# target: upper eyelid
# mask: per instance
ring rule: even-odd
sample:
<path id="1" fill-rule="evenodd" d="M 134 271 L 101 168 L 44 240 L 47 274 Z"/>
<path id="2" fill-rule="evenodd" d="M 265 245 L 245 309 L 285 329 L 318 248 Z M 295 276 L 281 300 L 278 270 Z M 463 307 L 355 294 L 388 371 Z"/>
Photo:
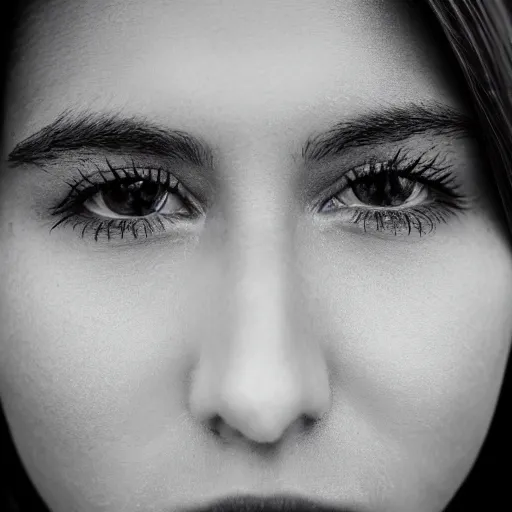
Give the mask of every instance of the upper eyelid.
<path id="1" fill-rule="evenodd" d="M 84 175 L 80 169 L 77 171 L 82 178 L 79 180 L 75 178 L 73 184 L 67 183 L 71 190 L 62 201 L 51 209 L 55 215 L 70 207 L 75 203 L 77 199 L 82 197 L 85 190 L 90 190 L 90 196 L 101 190 L 103 186 L 109 183 L 114 183 L 119 180 L 129 179 L 136 180 L 140 178 L 145 179 L 152 177 L 149 181 L 162 183 L 172 189 L 179 187 L 178 192 L 184 195 L 187 199 L 191 200 L 199 211 L 203 211 L 202 205 L 186 187 L 182 184 L 180 180 L 169 171 L 161 167 L 146 166 L 144 167 L 138 167 L 134 164 L 125 166 L 114 167 L 107 161 L 107 168 L 103 169 L 97 166 L 95 171 Z M 102 179 L 95 182 L 90 181 L 91 177 L 99 174 Z M 104 175 L 110 173 L 115 177 L 111 180 L 107 180 Z M 83 185 L 88 182 L 88 186 Z M 125 176 L 121 176 L 123 172 Z"/>
<path id="2" fill-rule="evenodd" d="M 431 158 L 427 157 L 433 148 L 429 148 L 429 150 L 423 151 L 420 157 L 408 157 L 413 151 L 405 151 L 403 159 L 398 161 L 399 163 L 398 167 L 405 167 L 414 161 L 418 161 L 418 165 L 412 171 L 410 174 L 416 181 L 425 183 L 432 187 L 431 181 L 435 178 L 432 176 L 422 180 L 421 177 L 422 169 L 425 169 L 425 164 L 432 163 L 433 173 L 438 172 L 445 172 L 445 175 L 450 175 L 449 183 L 452 185 L 438 193 L 447 192 L 455 199 L 457 198 L 463 203 L 467 203 L 475 199 L 458 192 L 462 187 L 462 182 L 456 179 L 455 174 L 450 170 L 455 166 L 451 165 L 445 165 L 446 160 L 446 156 L 439 152 L 435 157 Z M 350 174 L 371 164 L 382 165 L 386 166 L 390 164 L 402 150 L 399 150 L 394 157 L 381 158 L 369 157 L 364 158 L 361 162 L 356 165 L 352 165 L 343 171 L 325 187 L 322 190 L 311 202 L 307 209 L 311 213 L 315 211 L 327 198 L 341 192 L 342 190 L 358 180 L 359 177 L 351 178 Z M 440 158 L 438 166 L 434 164 Z M 363 176 L 367 176 L 366 172 Z"/>
<path id="3" fill-rule="evenodd" d="M 151 160 L 145 157 L 141 158 L 119 155 L 97 158 L 92 155 L 78 159 L 70 159 L 69 164 L 63 167 L 69 167 L 69 174 L 73 173 L 83 179 L 80 175 L 92 177 L 101 171 L 107 174 L 111 171 L 107 162 L 107 157 L 115 169 L 132 169 L 134 160 L 136 169 L 142 170 L 145 168 L 164 169 L 181 182 L 185 188 L 198 202 L 202 206 L 202 210 L 208 210 L 216 199 L 220 183 L 211 181 L 202 173 L 182 167 L 178 164 L 171 164 L 157 160 Z M 320 166 L 314 169 L 298 169 L 299 173 L 308 181 L 302 183 L 298 181 L 299 188 L 297 194 L 300 202 L 307 211 L 312 202 L 334 183 L 339 181 L 341 176 L 351 169 L 365 164 L 371 159 L 386 161 L 395 153 L 397 147 L 394 143 L 391 148 L 361 149 L 354 155 L 349 154 L 344 158 L 334 158 L 328 167 Z M 442 144 L 436 141 L 431 141 L 425 151 L 438 153 L 441 149 L 446 157 L 452 158 L 452 154 L 442 149 Z M 408 144 L 403 149 L 408 153 L 416 153 L 416 148 Z M 55 162 L 56 177 L 62 172 L 59 164 Z"/>
<path id="4" fill-rule="evenodd" d="M 181 181 L 168 170 L 162 167 L 150 166 L 139 167 L 135 166 L 123 166 L 115 167 L 108 163 L 108 169 L 102 169 L 96 166 L 97 170 L 85 176 L 79 169 L 79 172 L 83 179 L 77 183 L 83 183 L 83 181 L 87 181 L 92 185 L 97 185 L 102 183 L 92 183 L 88 180 L 95 175 L 100 173 L 104 183 L 115 180 L 106 180 L 104 176 L 105 174 L 109 173 L 113 174 L 116 180 L 139 178 L 143 179 L 152 178 L 153 174 L 157 173 L 157 177 L 155 181 L 161 181 L 161 175 L 166 175 L 166 182 L 172 187 L 176 186 Z M 120 175 L 124 172 L 124 176 Z M 129 174 L 127 168 L 130 172 Z"/>
<path id="5" fill-rule="evenodd" d="M 125 179 L 118 173 L 124 172 L 127 179 L 134 179 L 138 176 L 134 174 L 128 177 L 124 170 L 128 167 L 122 167 L 105 169 L 101 169 L 96 166 L 96 170 L 84 175 L 81 169 L 77 169 L 78 174 L 80 175 L 81 179 L 73 178 L 73 183 L 65 182 L 71 189 L 71 193 L 76 193 L 76 191 L 81 191 L 88 188 L 98 188 L 107 183 L 114 182 L 119 179 Z M 115 179 L 111 180 L 107 180 L 103 174 L 110 173 L 114 175 Z M 102 179 L 95 182 L 90 181 L 92 177 L 97 175 L 100 175 Z M 87 183 L 90 186 L 83 186 Z"/>

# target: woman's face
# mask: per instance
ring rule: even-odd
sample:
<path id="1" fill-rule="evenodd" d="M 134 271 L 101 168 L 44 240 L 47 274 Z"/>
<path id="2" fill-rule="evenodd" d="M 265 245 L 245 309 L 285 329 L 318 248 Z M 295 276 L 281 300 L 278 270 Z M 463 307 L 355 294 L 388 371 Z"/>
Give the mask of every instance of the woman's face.
<path id="1" fill-rule="evenodd" d="M 512 254 L 487 165 L 471 135 L 468 113 L 443 48 L 438 48 L 422 18 L 403 2 L 372 0 L 259 1 L 111 0 L 105 2 L 56 0 L 38 7 L 26 22 L 8 92 L 0 186 L 0 347 L 0 390 L 3 409 L 28 474 L 52 512 L 180 511 L 237 494 L 302 496 L 327 504 L 328 510 L 441 512 L 470 471 L 485 437 L 497 401 L 512 336 Z"/>

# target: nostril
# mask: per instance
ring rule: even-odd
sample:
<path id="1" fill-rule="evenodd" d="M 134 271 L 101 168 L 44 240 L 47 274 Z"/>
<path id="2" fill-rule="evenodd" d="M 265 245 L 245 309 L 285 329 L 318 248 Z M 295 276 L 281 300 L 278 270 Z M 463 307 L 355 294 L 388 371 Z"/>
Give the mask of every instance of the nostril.
<path id="1" fill-rule="evenodd" d="M 309 429 L 313 427 L 319 420 L 311 415 L 305 414 L 302 417 L 302 423 L 305 429 Z"/>
<path id="2" fill-rule="evenodd" d="M 220 415 L 216 415 L 208 421 L 208 427 L 214 434 L 219 436 L 225 440 L 232 438 L 239 437 L 243 435 L 237 430 L 228 425 L 224 419 Z"/>
<path id="3" fill-rule="evenodd" d="M 225 441 L 234 440 L 241 437 L 246 437 L 241 431 L 233 427 L 223 419 L 221 415 L 217 414 L 208 419 L 206 423 L 208 429 L 215 435 Z M 300 432 L 307 433 L 316 427 L 320 419 L 308 414 L 304 414 L 295 422 L 295 428 L 297 429 L 297 433 Z M 294 427 L 290 426 L 287 430 L 292 430 Z M 273 444 L 271 441 L 266 444 Z"/>
<path id="4" fill-rule="evenodd" d="M 304 414 L 301 419 L 301 429 L 304 434 L 312 434 L 315 430 L 319 428 L 323 422 L 324 416 L 316 416 L 308 414 Z"/>
<path id="5" fill-rule="evenodd" d="M 217 414 L 211 418 L 207 421 L 208 428 L 216 434 L 220 434 L 220 424 L 222 421 L 221 417 Z"/>

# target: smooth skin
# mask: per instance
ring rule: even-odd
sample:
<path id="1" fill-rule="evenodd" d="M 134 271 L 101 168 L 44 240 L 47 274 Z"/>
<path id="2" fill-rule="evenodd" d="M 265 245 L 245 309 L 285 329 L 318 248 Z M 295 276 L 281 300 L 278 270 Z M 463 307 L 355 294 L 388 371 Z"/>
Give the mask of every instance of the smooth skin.
<path id="1" fill-rule="evenodd" d="M 164 512 L 239 492 L 266 495 L 292 493 L 366 511 L 441 512 L 469 473 L 485 438 L 499 394 L 512 337 L 512 251 L 486 163 L 474 139 L 435 135 L 351 149 L 327 164 L 304 166 L 297 156 L 307 137 L 373 109 L 434 101 L 468 113 L 443 52 L 420 19 L 401 2 L 374 0 L 243 1 L 127 0 L 44 2 L 27 21 L 8 88 L 0 181 L 0 397 L 16 446 L 32 481 L 53 512 Z M 215 149 L 213 168 L 177 168 L 192 194 L 207 198 L 204 219 L 152 239 L 97 241 L 67 226 L 48 231 L 56 219 L 48 213 L 70 191 L 65 182 L 77 177 L 78 154 L 70 154 L 43 169 L 36 165 L 8 166 L 8 155 L 17 144 L 53 121 L 66 109 L 136 116 L 197 135 Z M 475 197 L 470 210 L 425 236 L 384 234 L 310 212 L 312 200 L 348 167 L 369 156 L 388 160 L 401 146 L 417 154 L 433 146 L 446 157 L 465 193 Z M 127 155 L 94 155 L 80 165 L 86 173 L 107 156 L 119 164 Z M 209 429 L 213 417 L 221 418 L 216 430 Z M 304 414 L 317 421 L 304 424 Z M 152 164 L 169 167 L 163 159 Z"/>

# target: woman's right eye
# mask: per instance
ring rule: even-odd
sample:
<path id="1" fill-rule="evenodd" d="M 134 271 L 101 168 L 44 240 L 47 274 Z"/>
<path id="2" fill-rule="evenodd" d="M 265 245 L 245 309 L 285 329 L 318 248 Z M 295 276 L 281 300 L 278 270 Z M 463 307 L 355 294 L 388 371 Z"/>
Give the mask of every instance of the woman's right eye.
<path id="1" fill-rule="evenodd" d="M 142 217 L 156 213 L 168 215 L 180 213 L 187 214 L 187 208 L 185 200 L 175 188 L 169 189 L 160 183 L 139 180 L 135 182 L 114 182 L 105 186 L 93 196 L 86 200 L 83 204 L 84 208 L 100 217 L 109 218 Z"/>
<path id="2" fill-rule="evenodd" d="M 156 232 L 164 232 L 168 230 L 164 224 L 166 223 L 175 230 L 184 222 L 189 223 L 202 216 L 203 212 L 200 205 L 178 180 L 168 172 L 162 169 L 145 168 L 141 169 L 136 167 L 115 169 L 108 162 L 109 170 L 99 171 L 88 177 L 81 175 L 83 180 L 70 185 L 72 191 L 60 204 L 53 208 L 52 215 L 61 216 L 60 220 L 51 227 L 50 231 L 59 226 L 64 226 L 71 223 L 74 229 L 80 225 L 82 239 L 89 233 L 94 236 L 94 240 L 98 241 L 100 235 L 105 235 L 108 241 L 117 237 L 124 239 L 125 235 L 132 235 L 136 240 L 139 236 L 148 237 Z M 110 173 L 114 177 L 110 180 L 105 177 Z M 90 180 L 102 177 L 97 183 Z"/>

